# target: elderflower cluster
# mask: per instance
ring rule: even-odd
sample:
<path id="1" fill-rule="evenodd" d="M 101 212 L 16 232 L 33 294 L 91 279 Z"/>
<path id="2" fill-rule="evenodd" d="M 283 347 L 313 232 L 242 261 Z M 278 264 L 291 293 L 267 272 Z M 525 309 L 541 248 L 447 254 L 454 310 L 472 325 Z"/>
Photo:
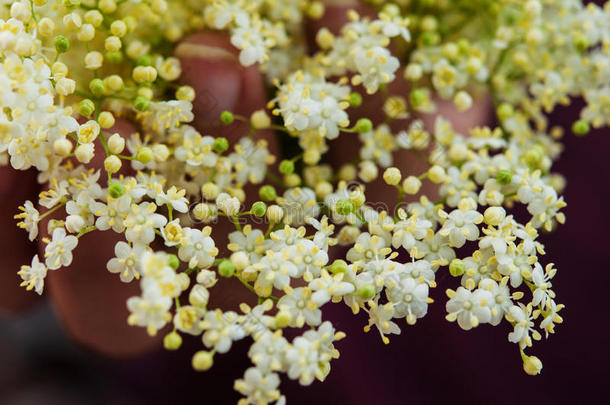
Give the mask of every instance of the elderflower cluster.
<path id="1" fill-rule="evenodd" d="M 192 356 L 192 365 L 198 372 L 212 368 L 215 356 L 228 352 L 236 340 L 251 338 L 250 367 L 234 385 L 244 404 L 286 403 L 279 389 L 281 375 L 305 385 L 325 379 L 339 351 L 334 344 L 346 336 L 324 317 L 327 306 L 340 303 L 368 318 L 364 330 L 376 330 L 384 343 L 426 315 L 439 277 L 445 272 L 455 278 L 446 293 L 446 319 L 464 330 L 505 323 L 511 330 L 506 339 L 517 346 L 527 374 L 539 374 L 543 362 L 526 352 L 538 340 L 549 337 L 563 320 L 552 282 L 557 273 L 539 236 L 565 223 L 564 179 L 550 170 L 560 153 L 562 129 L 551 126 L 545 114 L 579 96 L 586 102 L 571 129 L 577 136 L 610 124 L 610 2 L 601 7 L 574 0 L 521 0 L 509 2 L 426 2 L 415 8 L 409 1 L 374 2 L 375 15 L 365 17 L 350 9 L 347 22 L 337 34 L 324 27 L 315 34 L 316 51 L 307 53 L 306 23 L 325 14 L 322 2 L 299 0 L 125 0 L 13 0 L 0 9 L 0 162 L 17 170 L 37 169 L 43 189 L 37 201 L 25 201 L 15 216 L 32 241 L 39 239 L 44 248 L 18 271 L 23 286 L 41 295 L 49 270 L 69 271 L 80 240 L 104 231 L 122 235 L 105 267 L 121 282 L 139 284 L 141 293 L 127 299 L 129 325 L 165 335 L 164 346 L 172 351 L 180 347 L 183 335 L 200 336 L 202 348 Z M 179 83 L 183 67 L 172 51 L 183 36 L 203 29 L 227 32 L 243 66 L 258 65 L 273 95 L 267 106 L 248 117 L 225 111 L 220 118 L 225 126 L 245 121 L 247 129 L 229 139 L 197 130 L 193 105 L 195 89 Z M 459 133 L 437 103 L 449 99 L 461 113 L 488 99 L 493 104 L 498 126 L 477 125 Z M 238 308 L 218 308 L 211 296 L 245 296 Z M 276 155 L 263 131 L 285 136 L 285 155 Z M 239 290 L 227 295 L 225 279 L 237 279 Z M 355 110 L 375 104 L 370 120 Z M 342 165 L 332 161 L 338 154 L 344 157 Z M 340 246 L 346 255 L 334 261 Z"/>

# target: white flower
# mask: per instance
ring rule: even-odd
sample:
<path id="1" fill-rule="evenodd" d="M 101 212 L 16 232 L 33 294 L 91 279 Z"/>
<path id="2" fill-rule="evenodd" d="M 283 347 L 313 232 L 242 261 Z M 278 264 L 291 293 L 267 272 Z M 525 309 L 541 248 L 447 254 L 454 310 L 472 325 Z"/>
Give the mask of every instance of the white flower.
<path id="1" fill-rule="evenodd" d="M 557 270 L 553 268 L 552 264 L 547 266 L 544 272 L 542 267 L 538 261 L 534 265 L 534 269 L 532 273 L 532 280 L 536 288 L 533 293 L 533 297 L 532 304 L 535 306 L 541 305 L 544 307 L 548 306 L 549 302 L 555 297 L 555 293 L 551 289 L 553 284 L 549 281 L 555 276 Z"/>
<path id="2" fill-rule="evenodd" d="M 38 230 L 39 214 L 38 210 L 34 207 L 31 201 L 27 200 L 23 205 L 19 207 L 20 213 L 15 216 L 16 219 L 23 219 L 17 225 L 21 228 L 25 229 L 28 233 L 29 240 L 32 241 L 38 236 Z"/>
<path id="3" fill-rule="evenodd" d="M 130 211 L 131 199 L 130 195 L 124 195 L 120 197 L 121 198 L 109 200 L 107 204 L 99 202 L 95 202 L 91 204 L 91 212 L 98 217 L 95 222 L 95 226 L 100 230 L 104 231 L 112 228 L 116 233 L 121 233 L 125 230 L 124 219 Z"/>
<path id="4" fill-rule="evenodd" d="M 298 271 L 296 265 L 289 259 L 291 254 L 285 249 L 280 252 L 267 251 L 265 256 L 257 263 L 252 266 L 259 273 L 254 285 L 255 290 L 259 296 L 265 297 L 270 295 L 272 288 L 283 289 L 290 285 L 290 277 L 295 277 Z"/>
<path id="5" fill-rule="evenodd" d="M 311 298 L 318 306 L 322 306 L 333 298 L 334 299 L 339 299 L 344 296 L 352 293 L 355 291 L 355 287 L 352 283 L 344 281 L 345 273 L 339 273 L 332 276 L 323 268 L 319 277 L 312 280 L 309 284 L 309 288 L 314 292 Z"/>
<path id="6" fill-rule="evenodd" d="M 220 210 L 228 216 L 234 216 L 239 214 L 240 209 L 241 205 L 240 201 L 236 197 L 232 197 L 226 193 L 220 193 L 216 199 L 216 204 Z"/>
<path id="7" fill-rule="evenodd" d="M 193 306 L 184 305 L 177 309 L 173 319 L 173 323 L 177 330 L 186 333 L 190 334 L 195 336 L 200 334 L 202 330 L 200 323 L 202 315 L 205 311 L 203 309 Z"/>
<path id="8" fill-rule="evenodd" d="M 204 344 L 209 348 L 213 348 L 219 353 L 225 353 L 230 350 L 233 341 L 242 339 L 245 335 L 243 328 L 237 323 L 238 317 L 236 313 L 231 311 L 223 313 L 219 308 L 214 311 L 208 311 L 205 316 L 203 321 L 201 322 L 201 326 L 205 332 L 202 337 Z"/>
<path id="9" fill-rule="evenodd" d="M 160 133 L 161 133 L 175 129 L 181 126 L 182 123 L 193 121 L 194 116 L 192 112 L 192 105 L 189 101 L 181 100 L 171 100 L 169 101 L 159 101 L 151 102 L 150 105 L 149 110 L 143 113 L 145 125 Z"/>
<path id="10" fill-rule="evenodd" d="M 369 261 L 374 259 L 379 260 L 384 258 L 390 253 L 391 249 L 388 248 L 385 240 L 376 235 L 372 235 L 366 232 L 359 235 L 353 247 L 348 252 L 346 257 L 350 262 L 354 263 L 362 261 Z"/>
<path id="11" fill-rule="evenodd" d="M 279 376 L 275 373 L 269 373 L 263 374 L 259 368 L 252 367 L 247 369 L 243 379 L 236 380 L 234 384 L 234 388 L 243 395 L 246 396 L 247 403 L 252 404 L 267 404 L 273 401 L 279 400 L 281 395 L 278 389 L 280 382 Z"/>
<path id="12" fill-rule="evenodd" d="M 315 218 L 319 215 L 320 209 L 316 200 L 315 193 L 312 189 L 305 187 L 302 188 L 296 187 L 287 190 L 279 201 L 284 211 L 284 215 L 283 219 L 286 223 L 294 225 L 300 225 L 305 223 L 305 219 L 311 217 Z"/>
<path id="13" fill-rule="evenodd" d="M 265 177 L 267 166 L 275 160 L 274 156 L 270 154 L 267 148 L 267 144 L 264 140 L 255 143 L 248 137 L 243 137 L 235 147 L 235 152 L 228 156 L 235 170 L 235 181 L 239 184 L 245 184 L 246 182 L 255 183 L 260 183 Z"/>
<path id="14" fill-rule="evenodd" d="M 179 247 L 178 255 L 181 260 L 189 263 L 189 267 L 205 268 L 210 267 L 213 263 L 218 251 L 213 240 L 210 236 L 211 229 L 207 227 L 202 231 L 197 229 L 185 228 L 183 230 L 185 237 L 185 242 Z"/>
<path id="15" fill-rule="evenodd" d="M 198 166 L 202 165 L 208 167 L 214 167 L 218 159 L 218 155 L 213 151 L 212 147 L 214 142 L 214 138 L 210 136 L 202 136 L 193 128 L 189 126 L 185 126 L 180 129 L 183 131 L 183 142 L 175 151 L 175 157 L 179 160 L 187 163 L 192 166 Z"/>
<path id="16" fill-rule="evenodd" d="M 311 326 L 315 326 L 321 324 L 321 316 L 322 314 L 317 303 L 312 300 L 312 291 L 308 288 L 302 287 L 291 290 L 278 301 L 277 306 L 280 310 L 289 312 L 291 316 L 290 326 L 299 328 L 306 324 Z"/>
<path id="17" fill-rule="evenodd" d="M 541 337 L 540 333 L 534 330 L 534 320 L 538 317 L 538 313 L 536 311 L 532 312 L 532 305 L 531 303 L 526 306 L 522 304 L 518 306 L 514 305 L 510 307 L 507 313 L 507 317 L 514 326 L 514 330 L 508 336 L 508 340 L 513 343 L 518 343 L 521 348 L 532 346 L 532 340 L 530 336 L 530 331 L 534 339 L 539 340 Z"/>
<path id="18" fill-rule="evenodd" d="M 144 286 L 147 279 L 142 279 L 141 283 L 142 287 L 142 297 L 132 297 L 127 300 L 127 308 L 131 313 L 128 318 L 128 324 L 146 327 L 148 334 L 152 336 L 156 334 L 158 330 L 164 327 L 171 318 L 171 314 L 168 312 L 172 304 L 172 300 L 169 296 L 164 296 L 160 291 L 156 283 L 147 282 L 148 286 L 146 289 Z"/>
<path id="19" fill-rule="evenodd" d="M 426 283 L 420 282 L 413 278 L 408 277 L 401 280 L 397 286 L 388 290 L 388 298 L 394 305 L 394 318 L 405 317 L 410 325 L 415 324 L 417 318 L 421 318 L 427 314 L 429 288 Z"/>
<path id="20" fill-rule="evenodd" d="M 390 320 L 394 317 L 394 309 L 392 304 L 388 303 L 384 305 L 379 305 L 376 298 L 374 301 L 369 302 L 370 309 L 367 310 L 369 317 L 368 325 L 364 327 L 365 333 L 369 331 L 373 325 L 377 328 L 384 343 L 388 344 L 390 339 L 385 336 L 387 334 L 400 334 L 401 331 L 397 324 Z"/>
<path id="21" fill-rule="evenodd" d="M 260 335 L 253 345 L 250 348 L 248 354 L 253 363 L 257 366 L 258 369 L 265 371 L 277 371 L 284 370 L 285 365 L 284 358 L 284 352 L 288 344 L 288 343 L 279 330 L 274 333 L 270 332 L 266 332 Z"/>
<path id="22" fill-rule="evenodd" d="M 387 84 L 394 80 L 395 76 L 395 72 L 398 68 L 400 63 L 387 49 L 380 46 L 376 46 L 368 49 L 355 49 L 354 60 L 356 68 L 361 77 L 362 82 L 365 87 L 368 94 L 372 94 L 376 92 L 380 85 Z"/>
<path id="23" fill-rule="evenodd" d="M 37 294 L 41 295 L 43 290 L 44 284 L 44 280 L 47 274 L 47 269 L 45 265 L 39 261 L 38 257 L 39 256 L 35 255 L 32 260 L 31 265 L 22 265 L 20 271 L 16 274 L 20 275 L 23 280 L 20 286 L 25 286 L 28 291 L 34 289 Z"/>
<path id="24" fill-rule="evenodd" d="M 167 204 L 177 211 L 185 214 L 188 210 L 188 201 L 186 197 L 185 199 L 186 190 L 182 189 L 172 186 L 165 192 L 161 192 L 156 195 L 156 204 L 160 206 Z"/>
<path id="25" fill-rule="evenodd" d="M 112 273 L 119 273 L 122 282 L 131 282 L 134 278 L 139 279 L 140 275 L 140 267 L 139 260 L 142 254 L 145 250 L 145 245 L 135 244 L 132 246 L 120 240 L 115 246 L 114 250 L 116 257 L 109 260 L 107 266 L 108 271 Z"/>
<path id="26" fill-rule="evenodd" d="M 447 294 L 450 299 L 445 306 L 448 313 L 446 317 L 448 321 L 452 322 L 456 320 L 462 329 L 467 330 L 477 326 L 481 323 L 488 323 L 491 319 L 491 311 L 490 307 L 493 303 L 493 296 L 489 291 L 482 289 L 478 289 L 473 292 L 460 286 L 456 291 L 451 290 L 447 290 Z"/>
<path id="27" fill-rule="evenodd" d="M 445 221 L 439 233 L 444 236 L 448 236 L 450 245 L 453 247 L 459 248 L 463 246 L 466 240 L 472 241 L 477 239 L 479 235 L 479 230 L 476 225 L 481 223 L 483 220 L 483 215 L 473 209 L 457 209 L 448 214 L 441 212 L 441 216 L 445 217 Z"/>
<path id="28" fill-rule="evenodd" d="M 78 245 L 78 240 L 75 236 L 69 235 L 66 236 L 66 232 L 64 228 L 56 228 L 53 232 L 51 241 L 46 246 L 44 255 L 46 259 L 45 261 L 47 266 L 51 271 L 62 267 L 66 267 L 70 265 L 73 259 L 72 250 Z"/>
<path id="29" fill-rule="evenodd" d="M 167 219 L 163 215 L 155 213 L 157 207 L 154 203 L 145 202 L 138 204 L 131 204 L 131 210 L 124 220 L 124 224 L 126 228 L 125 235 L 128 240 L 133 243 L 139 243 L 147 245 L 153 241 L 155 237 L 155 229 L 158 229 L 162 227 L 167 223 Z"/>
<path id="30" fill-rule="evenodd" d="M 319 276 L 321 268 L 327 264 L 329 259 L 327 252 L 321 249 L 312 241 L 305 239 L 301 239 L 293 248 L 289 248 L 294 256 L 294 262 L 297 266 L 297 271 L 296 276 L 299 277 L 305 275 L 306 279 Z"/>

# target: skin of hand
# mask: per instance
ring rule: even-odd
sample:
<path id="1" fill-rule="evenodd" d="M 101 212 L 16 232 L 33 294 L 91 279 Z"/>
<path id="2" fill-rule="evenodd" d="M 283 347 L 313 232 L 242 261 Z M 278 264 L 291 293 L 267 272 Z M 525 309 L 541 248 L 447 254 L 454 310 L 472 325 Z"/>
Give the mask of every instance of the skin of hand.
<path id="1" fill-rule="evenodd" d="M 80 238 L 71 267 L 48 272 L 45 288 L 65 329 L 80 344 L 111 357 L 136 356 L 158 347 L 166 331 L 161 329 L 155 337 L 149 337 L 144 329 L 127 325 L 128 312 L 125 303 L 127 298 L 139 294 L 138 282 L 122 283 L 116 274 L 109 273 L 106 268 L 107 261 L 114 256 L 114 246 L 122 237 L 111 231 L 90 233 Z M 200 32 L 187 37 L 176 46 L 175 55 L 181 60 L 183 71 L 180 83 L 191 85 L 198 95 L 193 103 L 194 120 L 191 124 L 203 134 L 227 137 L 231 143 L 248 133 L 246 124 L 237 122 L 229 126 L 221 126 L 219 116 L 224 109 L 246 117 L 256 110 L 265 108 L 266 98 L 262 75 L 255 66 L 246 68 L 239 64 L 237 50 L 232 47 L 226 34 L 215 32 Z M 0 170 L 1 220 L 3 249 L 8 253 L 4 268 L 0 274 L 0 313 L 4 315 L 21 311 L 36 303 L 40 297 L 19 287 L 20 280 L 16 272 L 22 264 L 29 264 L 36 251 L 43 257 L 45 244 L 28 243 L 26 233 L 16 227 L 12 216 L 25 200 L 37 201 L 37 195 L 40 189 L 34 172 L 19 172 L 3 166 Z M 369 7 L 350 0 L 326 1 L 326 11 L 322 19 L 309 23 L 308 31 L 312 36 L 323 25 L 336 33 L 347 20 L 346 11 L 354 8 L 362 15 L 371 15 L 372 11 Z M 256 303 L 255 297 L 243 287 L 236 278 L 222 279 L 212 291 L 209 308 L 215 307 L 236 309 L 240 302 Z M 487 101 L 482 101 L 465 113 L 457 113 L 451 102 L 437 101 L 439 113 L 452 121 L 456 130 L 463 133 L 469 128 L 487 120 L 489 109 Z M 361 108 L 348 110 L 353 123 L 361 117 L 369 118 L 376 124 L 383 121 L 382 95 L 364 96 Z M 338 168 L 344 161 L 341 156 L 357 157 L 359 144 L 348 138 L 355 134 L 345 134 L 331 144 L 330 161 Z M 405 173 L 423 173 L 427 166 L 406 150 L 394 155 L 394 164 Z M 220 257 L 226 257 L 227 236 L 235 227 L 228 221 L 220 221 L 212 226 L 212 234 L 220 251 Z M 395 201 L 396 191 L 379 180 L 367 186 L 366 194 L 388 203 Z M 389 94 L 408 94 L 408 87 L 399 69 L 396 80 L 388 89 Z M 130 122 L 118 118 L 116 126 L 108 132 L 118 132 L 126 137 L 137 131 Z M 256 137 L 265 139 L 271 152 L 277 156 L 278 144 L 272 131 L 258 131 Z M 245 193 L 252 198 L 246 202 L 246 209 L 257 199 L 257 186 L 248 186 Z M 103 169 L 103 156 L 101 145 L 97 145 L 97 158 L 92 164 L 95 169 Z M 432 127 L 434 116 L 421 116 L 428 129 Z M 41 226 L 38 242 L 46 233 L 46 220 Z M 407 127 L 408 120 L 392 130 Z"/>

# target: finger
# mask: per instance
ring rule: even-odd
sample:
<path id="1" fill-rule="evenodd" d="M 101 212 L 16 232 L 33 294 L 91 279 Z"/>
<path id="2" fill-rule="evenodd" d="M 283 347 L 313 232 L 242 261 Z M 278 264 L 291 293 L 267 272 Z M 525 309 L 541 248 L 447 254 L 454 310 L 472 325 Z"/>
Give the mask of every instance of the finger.
<path id="1" fill-rule="evenodd" d="M 51 298 L 58 317 L 68 333 L 78 342 L 89 348 L 113 357 L 133 356 L 146 352 L 158 346 L 161 335 L 155 338 L 149 337 L 143 328 L 132 327 L 127 324 L 128 311 L 126 307 L 126 301 L 130 296 L 140 295 L 139 283 L 135 280 L 130 283 L 122 283 L 117 275 L 107 271 L 106 264 L 114 255 L 114 245 L 125 238 L 111 230 L 91 232 L 80 238 L 71 266 L 53 271 L 49 271 L 47 278 Z M 137 131 L 133 125 L 122 119 L 117 119 L 117 123 L 109 132 L 119 132 L 122 136 L 127 137 Z M 104 179 L 103 162 L 105 156 L 101 144 L 97 143 L 95 156 L 89 167 L 102 171 L 101 179 Z M 47 221 L 41 224 L 41 234 L 47 234 Z M 40 243 L 41 257 L 44 253 L 44 245 Z"/>
<path id="2" fill-rule="evenodd" d="M 183 68 L 181 82 L 194 88 L 196 95 L 193 105 L 194 118 L 193 125 L 203 134 L 215 136 L 225 136 L 232 144 L 248 134 L 249 128 L 248 123 L 236 121 L 228 126 L 222 126 L 219 116 L 225 110 L 248 118 L 253 112 L 266 108 L 266 96 L 262 75 L 256 66 L 246 68 L 240 65 L 238 58 L 238 52 L 231 44 L 227 34 L 208 32 L 200 32 L 187 37 L 176 49 L 175 54 L 181 61 Z M 221 278 L 210 296 L 210 308 L 219 307 L 237 309 L 240 302 L 247 302 L 255 297 L 234 277 L 232 278 Z M 234 225 L 225 218 L 219 218 L 217 223 L 212 225 L 212 235 L 220 252 L 219 257 L 227 257 L 231 253 L 226 247 L 228 243 L 227 235 L 235 230 Z M 276 156 L 278 152 L 277 141 L 272 131 L 258 131 L 255 135 L 255 139 L 264 139 L 267 143 L 269 151 Z M 245 205 L 247 210 L 258 198 L 257 185 L 246 185 L 245 190 L 247 198 Z"/>
<path id="3" fill-rule="evenodd" d="M 8 167 L 0 167 L 0 227 L 2 231 L 0 235 L 0 242 L 4 251 L 2 268 L 0 272 L 0 316 L 12 314 L 28 308 L 39 300 L 38 295 L 32 291 L 28 291 L 19 287 L 21 280 L 17 274 L 21 265 L 29 265 L 37 251 L 36 243 L 28 241 L 28 233 L 16 227 L 17 222 L 13 217 L 17 212 L 17 207 L 23 205 L 25 200 L 37 201 L 39 186 L 36 180 L 36 172 L 32 170 L 21 172 Z"/>

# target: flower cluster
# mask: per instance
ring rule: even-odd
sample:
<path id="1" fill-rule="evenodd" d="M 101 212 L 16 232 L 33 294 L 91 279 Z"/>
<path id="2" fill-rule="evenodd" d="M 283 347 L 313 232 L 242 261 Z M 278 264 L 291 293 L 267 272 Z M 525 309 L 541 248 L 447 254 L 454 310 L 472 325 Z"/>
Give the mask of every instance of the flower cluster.
<path id="1" fill-rule="evenodd" d="M 551 127 L 545 114 L 582 96 L 586 103 L 571 130 L 578 136 L 610 123 L 610 2 L 601 7 L 574 0 L 520 0 L 501 2 L 375 2 L 375 16 L 364 17 L 351 9 L 348 23 L 335 35 L 326 27 L 316 32 L 317 51 L 307 54 L 304 21 L 324 15 L 323 3 L 303 0 L 124 0 L 13 0 L 0 9 L 0 162 L 17 170 L 36 169 L 44 189 L 38 201 L 26 201 L 15 216 L 31 240 L 42 238 L 45 252 L 18 270 L 24 286 L 41 294 L 48 271 L 70 266 L 80 238 L 95 232 L 113 232 L 122 236 L 106 266 L 123 283 L 139 283 L 142 294 L 127 299 L 128 323 L 165 336 L 164 346 L 172 351 L 180 347 L 183 335 L 200 336 L 203 347 L 191 359 L 195 370 L 209 370 L 216 356 L 230 350 L 234 341 L 246 338 L 253 340 L 248 355 L 253 364 L 235 384 L 244 404 L 285 403 L 279 389 L 281 373 L 305 386 L 328 376 L 331 360 L 340 356 L 334 344 L 345 336 L 323 317 L 327 305 L 343 303 L 355 314 L 362 311 L 369 319 L 364 331 L 376 329 L 384 343 L 426 315 L 439 272 L 455 277 L 455 288 L 446 290 L 446 318 L 466 331 L 484 324 L 510 324 L 509 342 L 516 343 L 528 375 L 541 372 L 541 360 L 524 352 L 544 335 L 547 339 L 562 320 L 552 283 L 557 271 L 547 258 L 539 235 L 564 223 L 563 177 L 550 171 L 561 150 L 562 128 Z M 225 110 L 220 118 L 225 125 L 247 124 L 244 133 L 231 139 L 200 132 L 194 123 L 193 101 L 197 95 L 192 86 L 177 84 L 183 67 L 172 51 L 184 35 L 203 29 L 227 32 L 243 66 L 258 64 L 274 94 L 266 108 L 244 117 Z M 438 105 L 447 101 L 462 113 L 491 99 L 498 124 L 457 131 Z M 239 308 L 217 307 L 211 297 L 223 294 L 222 278 L 238 279 L 243 300 Z M 262 131 L 282 133 L 298 139 L 294 156 L 275 156 Z M 329 164 L 332 147 L 346 141 L 359 147 L 343 166 Z M 382 99 L 381 120 L 359 116 L 355 109 L 372 99 Z M 370 188 L 384 186 L 387 194 L 374 196 Z M 236 228 L 223 236 L 220 221 Z M 119 117 L 134 130 L 117 129 Z M 290 341 L 285 331 L 291 329 L 299 334 Z M 395 82 L 405 91 L 390 91 Z"/>

